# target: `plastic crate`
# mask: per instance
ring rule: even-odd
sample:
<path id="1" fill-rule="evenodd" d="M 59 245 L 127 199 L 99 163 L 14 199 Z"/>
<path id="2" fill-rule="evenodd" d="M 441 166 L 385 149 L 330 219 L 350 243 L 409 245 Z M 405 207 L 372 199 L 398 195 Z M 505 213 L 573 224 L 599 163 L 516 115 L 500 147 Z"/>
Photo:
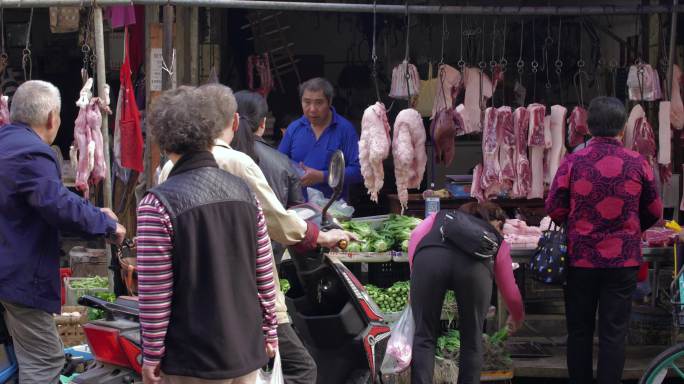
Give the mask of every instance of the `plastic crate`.
<path id="1" fill-rule="evenodd" d="M 93 295 L 97 293 L 105 293 L 109 292 L 109 288 L 90 288 L 86 289 L 76 288 L 71 287 L 71 282 L 80 280 L 84 280 L 87 278 L 82 278 L 67 277 L 65 280 L 66 296 L 65 305 L 72 306 L 78 305 L 78 300 L 81 296 L 86 295 Z"/>
<path id="2" fill-rule="evenodd" d="M 387 288 L 397 281 L 405 281 L 410 279 L 410 271 L 408 263 L 384 262 L 386 263 L 368 263 L 368 281 L 369 283 L 381 288 Z"/>

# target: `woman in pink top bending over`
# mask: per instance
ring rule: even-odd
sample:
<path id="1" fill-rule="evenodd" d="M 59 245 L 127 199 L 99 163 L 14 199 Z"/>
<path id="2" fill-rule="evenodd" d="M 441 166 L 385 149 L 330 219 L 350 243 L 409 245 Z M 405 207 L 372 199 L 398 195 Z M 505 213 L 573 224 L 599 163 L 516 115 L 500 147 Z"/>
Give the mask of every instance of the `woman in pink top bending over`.
<path id="1" fill-rule="evenodd" d="M 491 302 L 493 275 L 510 313 L 507 324 L 511 333 L 519 329 L 523 322 L 524 312 L 521 296 L 514 279 L 509 245 L 502 239 L 497 255 L 489 259 L 479 259 L 473 255 L 467 254 L 448 240 L 444 241 L 440 232 L 442 214 L 438 213 L 430 216 L 412 232 L 409 243 L 409 259 L 411 266 L 411 277 L 410 300 L 415 322 L 415 331 L 411 369 L 411 384 L 425 384 L 433 382 L 435 347 L 441 330 L 440 319 L 444 297 L 447 290 L 452 289 L 455 293 L 459 314 L 459 326 L 461 341 L 458 384 L 479 383 L 483 359 L 482 333 L 485 317 Z M 482 223 L 500 234 L 506 218 L 504 211 L 497 204 L 485 202 L 464 204 L 459 210 L 481 219 Z"/>

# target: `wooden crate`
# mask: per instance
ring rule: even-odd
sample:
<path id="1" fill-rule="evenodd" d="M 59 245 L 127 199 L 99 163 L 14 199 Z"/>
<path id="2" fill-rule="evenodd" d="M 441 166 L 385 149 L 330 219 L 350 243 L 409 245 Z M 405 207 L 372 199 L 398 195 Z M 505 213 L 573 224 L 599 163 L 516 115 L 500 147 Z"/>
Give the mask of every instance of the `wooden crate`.
<path id="1" fill-rule="evenodd" d="M 63 306 L 61 315 L 54 316 L 55 323 L 57 327 L 59 335 L 65 347 L 69 347 L 77 345 L 85 344 L 86 340 L 82 325 L 87 322 L 87 308 L 80 306 Z M 79 316 L 64 316 L 63 314 L 79 312 Z"/>

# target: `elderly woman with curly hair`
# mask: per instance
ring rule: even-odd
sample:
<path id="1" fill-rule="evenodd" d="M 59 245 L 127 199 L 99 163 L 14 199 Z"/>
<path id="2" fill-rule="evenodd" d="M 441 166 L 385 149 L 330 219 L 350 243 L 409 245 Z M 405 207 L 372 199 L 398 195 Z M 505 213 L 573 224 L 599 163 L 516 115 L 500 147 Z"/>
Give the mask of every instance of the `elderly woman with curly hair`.
<path id="1" fill-rule="evenodd" d="M 145 383 L 212 383 L 251 384 L 255 382 L 257 372 L 275 353 L 277 346 L 277 328 L 271 247 L 261 207 L 245 182 L 219 168 L 210 150 L 223 128 L 210 119 L 212 105 L 196 95 L 195 88 L 181 87 L 162 95 L 152 107 L 148 120 L 152 135 L 174 164 L 167 181 L 148 191 L 138 207 L 138 252 L 140 316 L 143 348 L 143 379 Z"/>

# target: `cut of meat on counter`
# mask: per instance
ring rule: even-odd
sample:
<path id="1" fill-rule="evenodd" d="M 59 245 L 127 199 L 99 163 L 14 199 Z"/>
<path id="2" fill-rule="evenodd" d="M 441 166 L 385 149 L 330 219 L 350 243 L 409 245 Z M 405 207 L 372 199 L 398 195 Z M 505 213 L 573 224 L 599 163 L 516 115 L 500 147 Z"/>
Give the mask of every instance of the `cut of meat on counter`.
<path id="1" fill-rule="evenodd" d="M 507 106 L 502 106 L 497 109 L 496 125 L 496 129 L 501 138 L 499 149 L 500 175 L 499 179 L 503 190 L 511 192 L 516 175 L 515 163 L 516 143 L 516 139 L 514 126 L 512 109 Z"/>
<path id="2" fill-rule="evenodd" d="M 583 143 L 586 137 L 589 133 L 587 122 L 588 112 L 584 108 L 577 106 L 571 112 L 568 123 L 568 145 L 573 148 Z"/>
<path id="3" fill-rule="evenodd" d="M 464 80 L 465 92 L 463 107 L 463 113 L 458 110 L 462 115 L 465 125 L 465 133 L 468 134 L 482 131 L 483 118 L 482 114 L 481 105 L 485 105 L 487 99 L 492 98 L 493 88 L 492 83 L 489 77 L 477 68 L 466 68 L 463 76 Z"/>
<path id="4" fill-rule="evenodd" d="M 392 146 L 397 191 L 402 208 L 402 213 L 407 208 L 408 200 L 408 189 L 419 188 L 425 171 L 427 160 L 425 145 L 426 136 L 422 118 L 417 110 L 413 109 L 403 109 L 397 116 L 394 124 L 394 128 Z"/>
<path id="5" fill-rule="evenodd" d="M 454 107 L 453 102 L 462 90 L 462 75 L 458 70 L 446 64 L 439 65 L 437 83 L 433 105 L 431 119 L 435 119 L 438 111 L 445 109 Z"/>
<path id="6" fill-rule="evenodd" d="M 392 77 L 391 88 L 389 96 L 393 98 L 406 100 L 410 97 L 412 98 L 419 95 L 420 89 L 420 78 L 416 66 L 405 61 L 395 67 L 392 72 Z M 407 72 L 409 76 L 408 80 L 406 76 Z"/>
<path id="7" fill-rule="evenodd" d="M 670 118 L 673 128 L 680 130 L 684 128 L 684 104 L 681 97 L 682 77 L 682 73 L 678 65 L 674 64 L 673 67 L 673 73 L 671 95 L 671 116 Z"/>
<path id="8" fill-rule="evenodd" d="M 10 97 L 2 95 L 4 96 L 0 96 L 0 127 L 2 126 L 10 123 L 10 117 L 8 101 L 9 103 L 9 98 Z"/>
<path id="9" fill-rule="evenodd" d="M 442 165 L 449 166 L 453 160 L 455 152 L 455 137 L 463 132 L 464 128 L 464 123 L 460 114 L 452 107 L 440 110 L 432 121 L 430 130 L 435 150 L 434 154 L 436 163 Z"/>
<path id="10" fill-rule="evenodd" d="M 627 83 L 629 99 L 633 101 L 654 101 L 662 99 L 662 92 L 660 84 L 660 79 L 657 71 L 649 64 L 631 65 L 628 74 Z"/>
<path id="11" fill-rule="evenodd" d="M 669 246 L 673 245 L 678 234 L 672 230 L 661 226 L 655 226 L 643 232 L 642 236 L 642 240 L 645 246 L 652 247 L 662 247 Z"/>
<path id="12" fill-rule="evenodd" d="M 489 107 L 485 112 L 485 126 L 482 139 L 483 164 L 482 175 L 482 187 L 487 191 L 484 195 L 488 198 L 496 194 L 492 190 L 500 184 L 500 173 L 501 173 L 499 157 L 499 146 L 500 138 L 497 134 L 497 108 Z"/>
<path id="13" fill-rule="evenodd" d="M 542 234 L 542 230 L 540 227 L 532 226 L 528 226 L 524 221 L 516 219 L 507 219 L 504 225 L 503 232 L 505 240 L 510 244 L 512 249 L 535 249 Z"/>
<path id="14" fill-rule="evenodd" d="M 632 109 L 629 114 L 628 119 L 625 126 L 625 131 L 623 140 L 625 148 L 632 149 L 634 142 L 634 138 L 635 128 L 638 120 L 646 117 L 645 111 L 641 105 L 637 104 Z"/>
<path id="15" fill-rule="evenodd" d="M 365 111 L 362 119 L 361 128 L 361 134 L 359 142 L 359 157 L 361 168 L 361 172 L 364 178 L 364 182 L 372 201 L 378 203 L 378 194 L 384 183 L 384 174 L 383 161 L 388 157 L 390 149 L 390 129 L 384 104 L 377 101 L 374 105 L 368 107 Z"/>
<path id="16" fill-rule="evenodd" d="M 531 172 L 527 152 L 527 145 L 529 126 L 529 113 L 526 107 L 520 107 L 515 110 L 513 117 L 514 128 L 516 139 L 515 164 L 516 174 L 511 196 L 515 198 L 525 198 L 530 190 L 531 184 Z"/>
<path id="17" fill-rule="evenodd" d="M 552 146 L 551 147 L 547 154 L 548 170 L 545 181 L 549 186 L 553 180 L 566 151 L 564 140 L 565 138 L 565 126 L 567 110 L 565 107 L 558 105 L 553 105 L 551 108 L 550 123 L 550 130 Z"/>

